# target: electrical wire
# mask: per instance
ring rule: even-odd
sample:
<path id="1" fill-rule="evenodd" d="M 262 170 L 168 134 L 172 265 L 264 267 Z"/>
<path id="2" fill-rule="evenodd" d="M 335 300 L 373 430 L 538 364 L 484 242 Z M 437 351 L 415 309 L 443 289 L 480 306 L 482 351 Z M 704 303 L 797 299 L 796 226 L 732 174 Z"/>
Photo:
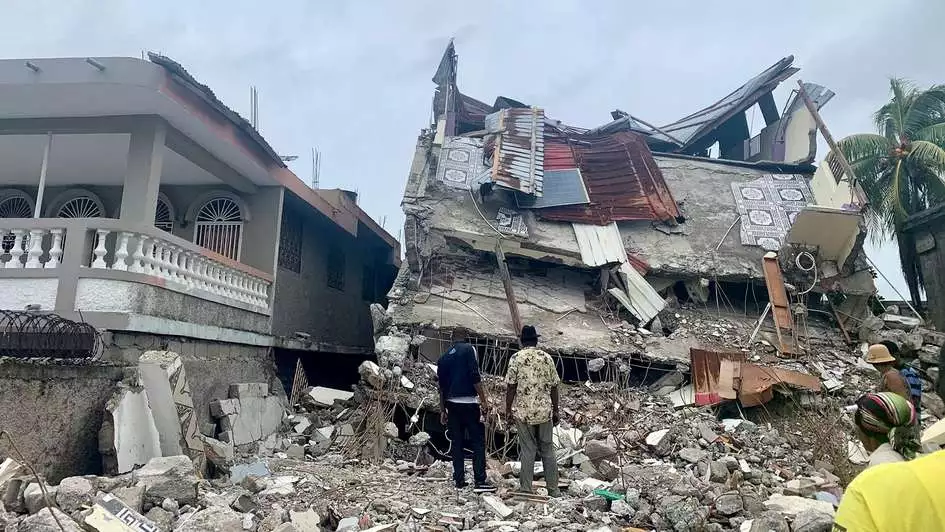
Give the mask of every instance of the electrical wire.
<path id="1" fill-rule="evenodd" d="M 798 269 L 806 273 L 813 271 L 814 278 L 810 287 L 805 291 L 798 293 L 798 296 L 806 295 L 807 293 L 811 292 L 818 282 L 818 272 L 815 258 L 808 252 L 804 251 L 797 254 L 795 258 L 795 264 Z M 807 257 L 810 261 L 810 266 L 806 267 L 800 264 L 801 257 Z"/>
<path id="2" fill-rule="evenodd" d="M 477 212 L 486 224 L 497 234 L 499 239 L 504 238 L 504 235 L 494 226 L 489 221 L 484 215 L 480 209 L 475 197 L 472 185 L 468 189 L 470 197 Z"/>

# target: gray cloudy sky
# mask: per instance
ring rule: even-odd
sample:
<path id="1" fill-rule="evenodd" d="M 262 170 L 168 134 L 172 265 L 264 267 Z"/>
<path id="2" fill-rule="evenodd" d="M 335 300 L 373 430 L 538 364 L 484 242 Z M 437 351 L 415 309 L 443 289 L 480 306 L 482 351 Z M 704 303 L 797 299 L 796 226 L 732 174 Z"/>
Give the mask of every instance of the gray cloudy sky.
<path id="1" fill-rule="evenodd" d="M 177 60 L 232 108 L 248 117 L 249 85 L 259 87 L 260 131 L 280 153 L 301 155 L 292 168 L 303 179 L 309 178 L 309 149 L 316 144 L 324 155 L 321 186 L 358 189 L 362 207 L 396 235 L 402 219 L 399 203 L 419 129 L 429 122 L 433 71 L 450 36 L 456 38 L 460 89 L 489 103 L 499 94 L 544 107 L 551 116 L 579 126 L 600 125 L 617 106 L 654 123 L 667 123 L 713 102 L 782 57 L 793 53 L 802 79 L 827 85 L 838 94 L 822 112 L 835 137 L 872 129 L 870 115 L 887 97 L 889 75 L 911 78 L 921 86 L 945 81 L 941 53 L 945 48 L 945 0 L 716 0 L 651 2 L 551 0 L 529 2 L 367 1 L 187 1 L 135 2 L 127 0 L 6 0 L 3 4 L 3 30 L 0 34 L 0 54 L 8 58 L 67 56 L 140 56 L 142 50 L 159 51 Z M 899 274 L 895 251 L 885 248 L 872 256 L 887 274 Z M 778 101 L 781 106 L 797 77 L 780 87 Z M 880 282 L 881 293 L 893 298 L 890 289 Z"/>

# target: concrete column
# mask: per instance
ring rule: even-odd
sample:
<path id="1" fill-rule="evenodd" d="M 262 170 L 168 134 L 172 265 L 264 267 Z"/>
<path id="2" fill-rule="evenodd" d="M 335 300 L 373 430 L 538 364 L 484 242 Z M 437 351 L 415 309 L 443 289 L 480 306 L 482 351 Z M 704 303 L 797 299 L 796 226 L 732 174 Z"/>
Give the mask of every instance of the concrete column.
<path id="1" fill-rule="evenodd" d="M 125 178 L 123 187 L 120 219 L 148 225 L 153 224 L 155 214 L 162 169 L 163 156 L 165 148 L 166 127 L 163 121 L 156 119 L 144 122 L 133 129 L 131 133 Z"/>

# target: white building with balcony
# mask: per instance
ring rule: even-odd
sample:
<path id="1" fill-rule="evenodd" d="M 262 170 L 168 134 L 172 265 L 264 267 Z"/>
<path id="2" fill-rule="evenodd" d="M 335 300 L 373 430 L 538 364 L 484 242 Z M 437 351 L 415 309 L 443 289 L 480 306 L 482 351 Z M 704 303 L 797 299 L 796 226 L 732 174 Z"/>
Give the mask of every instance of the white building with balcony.
<path id="1" fill-rule="evenodd" d="M 358 207 L 355 195 L 339 190 L 313 190 L 294 175 L 258 132 L 171 59 L 151 54 L 150 60 L 123 57 L 0 60 L 0 309 L 36 309 L 91 324 L 105 332 L 104 360 L 131 364 L 144 349 L 167 348 L 184 355 L 196 402 L 205 404 L 230 383 L 272 377 L 273 352 L 353 354 L 366 355 L 374 351 L 369 303 L 382 301 L 400 264 L 399 243 Z"/>

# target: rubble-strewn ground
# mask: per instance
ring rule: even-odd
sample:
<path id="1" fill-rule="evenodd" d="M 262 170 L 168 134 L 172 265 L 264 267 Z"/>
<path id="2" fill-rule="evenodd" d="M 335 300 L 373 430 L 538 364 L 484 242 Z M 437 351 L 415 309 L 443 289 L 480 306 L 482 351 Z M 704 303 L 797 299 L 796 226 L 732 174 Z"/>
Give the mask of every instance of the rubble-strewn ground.
<path id="1" fill-rule="evenodd" d="M 490 478 L 500 489 L 493 497 L 453 488 L 448 453 L 452 443 L 437 419 L 436 367 L 414 350 L 425 340 L 388 327 L 378 341 L 378 364 L 367 362 L 360 367 L 361 381 L 352 392 L 308 387 L 281 423 L 255 413 L 252 401 L 267 404 L 261 384 L 234 384 L 230 397 L 210 406 L 221 425 L 205 435 L 219 452 L 206 454 L 211 466 L 209 480 L 198 479 L 189 457 L 159 457 L 127 474 L 111 477 L 70 477 L 46 489 L 52 514 L 34 475 L 11 459 L 0 465 L 0 527 L 9 532 L 39 532 L 64 530 L 112 531 L 107 515 L 139 523 L 137 530 L 188 531 L 483 530 L 664 530 L 827 531 L 846 484 L 863 468 L 864 456 L 853 440 L 849 406 L 861 392 L 871 389 L 879 376 L 861 360 L 861 347 L 849 348 L 822 326 L 807 335 L 808 353 L 797 360 L 780 359 L 766 340 L 748 344 L 752 320 L 690 307 L 664 313 L 661 326 L 642 330 L 623 323 L 612 326 L 614 341 L 630 346 L 626 354 L 581 360 L 589 380 L 562 385 L 561 425 L 554 430 L 563 496 L 549 499 L 539 472 L 534 496 L 519 495 L 514 437 L 503 417 L 504 384 L 498 375 L 484 375 L 491 404 L 486 407 Z M 737 400 L 706 408 L 678 402 L 690 379 L 688 363 L 653 363 L 663 348 L 683 338 L 695 339 L 703 348 L 743 351 L 753 364 L 784 366 L 818 376 L 825 385 L 820 394 L 776 384 L 772 400 L 755 408 L 741 408 Z M 892 337 L 910 350 L 909 360 L 929 376 L 937 373 L 937 353 L 945 335 L 916 327 L 901 316 L 866 323 L 858 333 L 871 341 Z M 923 400 L 925 427 L 945 415 L 941 399 L 928 389 Z M 262 440 L 240 445 L 246 427 L 261 431 Z"/>

